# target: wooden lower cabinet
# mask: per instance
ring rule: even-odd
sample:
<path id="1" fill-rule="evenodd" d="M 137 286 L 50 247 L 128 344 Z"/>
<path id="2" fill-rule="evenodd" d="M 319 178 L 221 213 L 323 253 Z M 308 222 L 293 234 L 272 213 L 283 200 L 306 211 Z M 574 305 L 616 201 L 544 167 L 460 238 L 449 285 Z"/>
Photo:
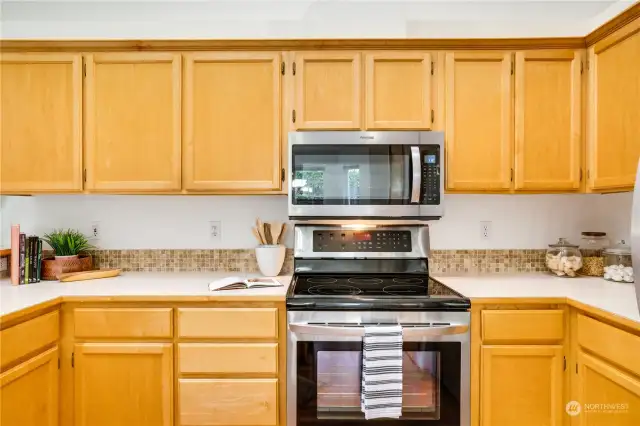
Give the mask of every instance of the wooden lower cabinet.
<path id="1" fill-rule="evenodd" d="M 223 425 L 252 426 L 276 426 L 278 422 L 278 379 L 179 379 L 180 426 Z"/>
<path id="2" fill-rule="evenodd" d="M 173 422 L 173 352 L 171 343 L 79 343 L 74 346 L 74 364 L 75 426 L 104 426 L 125 425 L 148 426 L 171 426 Z"/>
<path id="3" fill-rule="evenodd" d="M 58 350 L 56 346 L 22 363 L 0 375 L 0 425 L 5 426 L 53 426 L 58 425 L 58 385 L 59 381 L 58 362 Z"/>
<path id="4" fill-rule="evenodd" d="M 481 348 L 480 422 L 482 426 L 561 426 L 562 422 L 563 402 L 563 347 L 559 345 L 531 345 L 527 346 L 503 345 L 492 346 L 486 345 Z"/>
<path id="5" fill-rule="evenodd" d="M 578 363 L 579 367 L 577 401 L 580 405 L 580 412 L 576 415 L 579 426 L 636 426 L 640 424 L 640 378 L 622 370 L 609 363 L 579 349 L 578 356 Z"/>

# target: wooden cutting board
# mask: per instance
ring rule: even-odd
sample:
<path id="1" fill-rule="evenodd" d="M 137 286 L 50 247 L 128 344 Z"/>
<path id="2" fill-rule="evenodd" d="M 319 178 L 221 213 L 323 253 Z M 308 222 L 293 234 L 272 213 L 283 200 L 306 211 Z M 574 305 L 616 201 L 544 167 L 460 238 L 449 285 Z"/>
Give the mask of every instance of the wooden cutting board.
<path id="1" fill-rule="evenodd" d="M 120 275 L 122 269 L 101 269 L 99 270 L 95 270 L 79 272 L 69 273 L 64 273 L 59 275 L 58 278 L 60 282 L 67 282 L 87 280 L 114 277 Z"/>

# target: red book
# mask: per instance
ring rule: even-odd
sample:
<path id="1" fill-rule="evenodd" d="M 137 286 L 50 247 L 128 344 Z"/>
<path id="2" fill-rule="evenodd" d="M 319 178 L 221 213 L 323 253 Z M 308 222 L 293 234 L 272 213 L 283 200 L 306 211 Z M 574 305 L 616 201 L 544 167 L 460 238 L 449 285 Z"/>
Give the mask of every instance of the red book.
<path id="1" fill-rule="evenodd" d="M 19 251 L 20 243 L 20 225 L 12 225 L 11 230 L 11 281 L 12 285 L 18 285 L 20 273 L 19 268 L 19 259 L 20 255 Z"/>

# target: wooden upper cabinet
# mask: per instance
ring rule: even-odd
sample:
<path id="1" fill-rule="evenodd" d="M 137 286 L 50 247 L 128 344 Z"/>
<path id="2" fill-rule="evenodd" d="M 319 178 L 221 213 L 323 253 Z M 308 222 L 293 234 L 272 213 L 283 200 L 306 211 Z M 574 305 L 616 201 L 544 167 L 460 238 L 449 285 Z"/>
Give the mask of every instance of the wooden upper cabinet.
<path id="1" fill-rule="evenodd" d="M 181 148 L 181 54 L 133 52 L 129 53 L 107 53 L 86 55 L 85 132 L 86 189 L 96 191 L 166 191 L 179 190 L 181 186 L 180 166 Z"/>
<path id="2" fill-rule="evenodd" d="M 70 192 L 82 191 L 82 60 L 81 54 L 12 54 L 2 53 L 0 60 L 0 193 Z"/>
<path id="3" fill-rule="evenodd" d="M 629 189 L 634 185 L 640 149 L 640 18 L 607 38 L 595 44 L 589 51 L 590 73 L 588 151 L 588 187 L 594 190 L 617 189 Z"/>
<path id="4" fill-rule="evenodd" d="M 431 75 L 432 69 L 431 54 L 422 52 L 380 52 L 380 53 L 365 53 L 365 129 L 431 129 Z"/>
<path id="5" fill-rule="evenodd" d="M 515 84 L 515 190 L 577 190 L 580 184 L 581 140 L 581 65 L 582 54 L 580 51 L 533 51 L 516 53 Z"/>
<path id="6" fill-rule="evenodd" d="M 483 346 L 481 353 L 480 425 L 481 426 L 542 426 L 562 426 L 564 402 L 563 391 L 563 349 L 561 345 L 533 346 Z"/>
<path id="7" fill-rule="evenodd" d="M 637 426 L 640 422 L 640 381 L 637 377 L 602 360 L 586 352 L 579 350 L 577 356 L 579 369 L 577 379 L 577 401 L 581 403 L 582 410 L 576 417 L 578 421 L 575 425 L 584 426 Z M 610 406 L 611 409 L 604 408 L 586 409 L 585 404 L 596 407 L 603 407 Z"/>
<path id="8" fill-rule="evenodd" d="M 513 125 L 512 102 L 511 53 L 493 52 L 446 53 L 445 78 L 445 128 L 447 167 L 447 189 L 466 191 L 470 190 L 505 191 L 511 188 L 512 149 L 512 129 Z"/>
<path id="9" fill-rule="evenodd" d="M 185 54 L 184 146 L 183 163 L 184 189 L 193 191 L 212 190 L 280 190 L 281 183 L 281 54 L 270 52 L 214 52 Z"/>
<path id="10" fill-rule="evenodd" d="M 75 361 L 74 376 L 75 426 L 100 426 L 123 425 L 152 426 L 171 426 L 173 422 L 173 360 L 171 343 L 81 343 L 74 346 Z"/>
<path id="11" fill-rule="evenodd" d="M 361 54 L 357 52 L 331 52 L 299 52 L 294 54 L 295 74 L 295 99 L 294 106 L 295 120 L 294 125 L 296 129 L 361 129 L 362 101 L 361 70 Z"/>
<path id="12" fill-rule="evenodd" d="M 59 381 L 58 358 L 58 348 L 54 347 L 1 374 L 0 375 L 0 425 L 5 426 L 58 426 L 58 405 L 59 401 L 58 394 Z"/>

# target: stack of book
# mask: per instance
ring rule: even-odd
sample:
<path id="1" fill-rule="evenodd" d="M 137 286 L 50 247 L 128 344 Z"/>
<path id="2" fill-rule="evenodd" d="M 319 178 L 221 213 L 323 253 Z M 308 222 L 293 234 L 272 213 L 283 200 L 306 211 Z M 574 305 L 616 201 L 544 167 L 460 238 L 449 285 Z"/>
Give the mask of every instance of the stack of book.
<path id="1" fill-rule="evenodd" d="M 36 236 L 28 236 L 20 232 L 20 225 L 11 225 L 11 281 L 13 285 L 33 283 L 40 282 L 42 274 L 42 240 Z"/>

